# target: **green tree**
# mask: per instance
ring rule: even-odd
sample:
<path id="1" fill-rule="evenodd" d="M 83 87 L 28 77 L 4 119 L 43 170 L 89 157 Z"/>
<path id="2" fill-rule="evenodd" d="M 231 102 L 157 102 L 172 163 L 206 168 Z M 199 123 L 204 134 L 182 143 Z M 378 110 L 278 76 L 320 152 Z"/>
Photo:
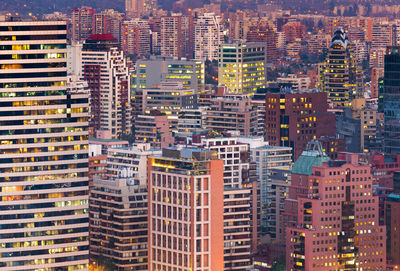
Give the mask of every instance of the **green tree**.
<path id="1" fill-rule="evenodd" d="M 286 269 L 286 259 L 284 255 L 278 258 L 274 259 L 271 269 L 271 271 L 285 271 Z"/>

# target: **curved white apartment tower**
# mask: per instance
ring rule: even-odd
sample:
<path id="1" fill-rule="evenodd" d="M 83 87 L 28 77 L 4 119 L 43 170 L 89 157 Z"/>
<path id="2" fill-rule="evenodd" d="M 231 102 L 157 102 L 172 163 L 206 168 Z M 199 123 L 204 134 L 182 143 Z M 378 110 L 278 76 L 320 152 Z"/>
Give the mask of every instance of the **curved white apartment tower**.
<path id="1" fill-rule="evenodd" d="M 34 270 L 88 270 L 88 94 L 77 91 L 67 91 L 66 23 L 61 21 L 1 21 L 0 26 L 0 206 L 0 267 L 1 271 Z"/>

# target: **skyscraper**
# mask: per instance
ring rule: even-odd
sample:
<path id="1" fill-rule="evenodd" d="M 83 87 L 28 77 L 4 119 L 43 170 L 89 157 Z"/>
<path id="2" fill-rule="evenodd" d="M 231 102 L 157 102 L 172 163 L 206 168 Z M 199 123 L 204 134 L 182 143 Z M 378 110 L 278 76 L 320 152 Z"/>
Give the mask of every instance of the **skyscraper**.
<path id="1" fill-rule="evenodd" d="M 338 28 L 334 33 L 331 44 L 329 46 L 325 64 L 323 67 L 321 82 L 322 81 L 323 90 L 328 93 L 328 100 L 336 107 L 350 106 L 351 100 L 355 97 L 362 97 L 362 82 L 361 73 L 355 56 L 344 29 Z"/>
<path id="2" fill-rule="evenodd" d="M 88 269 L 88 94 L 77 90 L 67 91 L 66 23 L 62 21 L 1 21 L 0 26 L 0 65 L 1 69 L 0 78 L 0 184 L 1 188 L 0 219 L 0 270 L 79 270 Z"/>
<path id="3" fill-rule="evenodd" d="M 398 79 L 400 75 L 400 47 L 388 47 L 385 57 L 384 76 L 384 86 L 381 93 L 378 95 L 383 98 L 380 102 L 380 107 L 383 108 L 384 118 L 384 152 L 390 154 L 400 154 L 400 95 L 398 89 Z"/>

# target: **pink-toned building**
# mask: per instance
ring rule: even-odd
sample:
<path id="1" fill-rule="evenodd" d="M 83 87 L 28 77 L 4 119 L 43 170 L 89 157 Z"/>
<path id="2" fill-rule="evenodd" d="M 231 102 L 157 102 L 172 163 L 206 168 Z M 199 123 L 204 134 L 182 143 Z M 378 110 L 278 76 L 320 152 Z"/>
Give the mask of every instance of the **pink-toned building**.
<path id="1" fill-rule="evenodd" d="M 379 92 L 379 79 L 384 77 L 384 69 L 379 67 L 375 67 L 371 69 L 371 98 L 378 98 Z"/>
<path id="2" fill-rule="evenodd" d="M 224 270 L 224 216 L 223 161 L 217 158 L 217 152 L 198 148 L 184 148 L 180 150 L 173 148 L 165 148 L 159 156 L 150 156 L 148 160 L 148 225 L 148 239 L 149 271 L 164 270 L 190 271 L 219 270 Z"/>
<path id="3" fill-rule="evenodd" d="M 150 114 L 138 115 L 135 121 L 135 143 L 150 143 L 152 147 L 157 148 L 163 148 L 171 146 L 174 144 L 174 139 L 170 130 L 170 124 L 168 120 L 167 115 L 158 111 L 151 111 Z"/>
<path id="4" fill-rule="evenodd" d="M 362 162 L 359 154 L 345 153 L 339 153 L 338 160 L 326 162 L 319 166 L 312 166 L 312 174 L 303 180 L 307 184 L 306 196 L 298 196 L 298 218 L 297 227 L 290 227 L 286 228 L 287 270 L 311 270 L 316 271 L 339 270 L 386 270 L 386 226 L 379 226 L 379 198 L 372 193 L 373 177 L 370 164 Z"/>
<path id="5" fill-rule="evenodd" d="M 229 131 L 239 131 L 241 136 L 250 136 L 257 135 L 258 130 L 257 107 L 252 102 L 250 95 L 236 94 L 229 94 L 222 97 L 216 97 L 211 100 L 212 104 L 206 113 L 205 128 L 215 130 L 220 132 Z"/>

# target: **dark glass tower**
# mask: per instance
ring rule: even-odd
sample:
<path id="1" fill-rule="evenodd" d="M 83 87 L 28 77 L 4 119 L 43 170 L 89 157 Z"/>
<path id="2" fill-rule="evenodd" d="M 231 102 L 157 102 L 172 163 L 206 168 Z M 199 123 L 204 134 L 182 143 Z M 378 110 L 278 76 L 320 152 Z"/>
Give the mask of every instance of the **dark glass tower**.
<path id="1" fill-rule="evenodd" d="M 384 61 L 384 86 L 381 90 L 383 91 L 378 95 L 381 97 L 380 102 L 380 107 L 383 108 L 384 118 L 384 151 L 388 154 L 400 154 L 400 46 L 388 47 L 387 50 Z"/>

